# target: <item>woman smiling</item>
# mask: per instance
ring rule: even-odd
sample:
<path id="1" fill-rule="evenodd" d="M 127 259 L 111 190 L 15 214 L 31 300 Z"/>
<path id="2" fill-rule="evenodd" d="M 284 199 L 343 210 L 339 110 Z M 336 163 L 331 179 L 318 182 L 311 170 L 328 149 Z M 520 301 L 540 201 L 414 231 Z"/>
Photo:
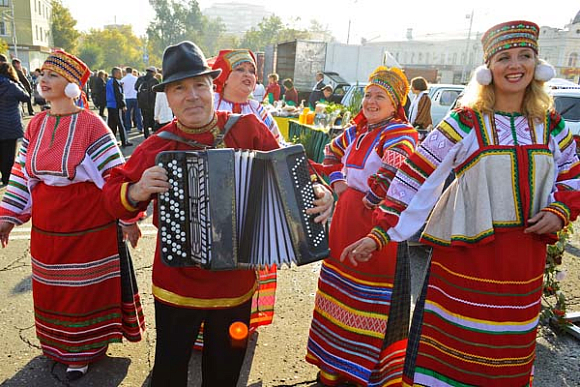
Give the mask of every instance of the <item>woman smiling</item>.
<path id="1" fill-rule="evenodd" d="M 369 254 L 389 246 L 394 241 L 405 240 L 420 228 L 429 216 L 422 239 L 433 246 L 432 260 L 422 295 L 417 304 L 405 366 L 404 385 L 431 386 L 531 386 L 547 244 L 557 241 L 556 233 L 577 217 L 580 210 L 580 163 L 572 136 L 543 86 L 554 74 L 553 68 L 538 59 L 538 25 L 527 21 L 513 21 L 494 26 L 483 35 L 484 65 L 479 68 L 461 101 L 462 107 L 452 112 L 428 135 L 415 154 L 404 163 L 388 190 L 385 206 L 376 212 L 376 226 L 369 235 L 346 248 L 342 258 L 367 260 Z M 441 187 L 452 170 L 458 177 L 441 196 Z"/>

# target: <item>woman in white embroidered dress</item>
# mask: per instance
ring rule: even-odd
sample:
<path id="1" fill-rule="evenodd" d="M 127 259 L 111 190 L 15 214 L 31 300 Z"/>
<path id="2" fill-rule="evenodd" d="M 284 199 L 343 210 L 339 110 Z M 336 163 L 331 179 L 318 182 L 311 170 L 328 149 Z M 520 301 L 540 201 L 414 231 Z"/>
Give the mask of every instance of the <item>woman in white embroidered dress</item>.
<path id="1" fill-rule="evenodd" d="M 270 130 L 279 143 L 284 140 L 281 136 L 279 129 L 276 122 L 270 113 L 262 106 L 260 102 L 250 98 L 256 84 L 256 74 L 257 70 L 256 61 L 252 52 L 246 49 L 238 49 L 236 50 L 221 50 L 213 63 L 212 69 L 222 69 L 221 75 L 214 80 L 214 84 L 216 93 L 214 100 L 215 110 L 228 111 L 235 113 L 248 114 L 253 114 L 259 118 Z"/>
<path id="2" fill-rule="evenodd" d="M 427 137 L 415 153 L 405 162 L 390 186 L 384 207 L 375 212 L 377 225 L 371 232 L 373 238 L 363 238 L 347 248 L 341 259 L 368 261 L 371 252 L 384 247 L 391 240 L 405 240 L 421 227 L 433 209 L 421 238 L 433 246 L 432 260 L 421 298 L 417 304 L 408 347 L 403 380 L 404 385 L 433 386 L 477 385 L 482 386 L 531 386 L 547 244 L 555 241 L 555 233 L 577 217 L 580 210 L 580 163 L 573 138 L 560 115 L 553 108 L 553 103 L 543 84 L 555 74 L 553 68 L 538 59 L 538 25 L 525 21 L 512 21 L 494 26 L 482 37 L 485 65 L 480 68 L 462 100 L 462 107 L 452 112 Z M 453 169 L 457 178 L 441 196 L 441 189 L 445 179 Z"/>
<path id="3" fill-rule="evenodd" d="M 68 366 L 66 373 L 69 380 L 75 380 L 86 374 L 89 365 L 106 354 L 108 343 L 120 342 L 123 336 L 132 341 L 139 341 L 144 324 L 141 307 L 130 262 L 116 220 L 105 211 L 101 190 L 112 168 L 123 163 L 124 159 L 111 132 L 101 118 L 75 104 L 90 73 L 88 67 L 77 58 L 63 51 L 56 51 L 43 63 L 39 86 L 42 96 L 50 101 L 51 109 L 36 115 L 30 122 L 13 168 L 9 186 L 0 204 L 0 241 L 5 248 L 12 228 L 32 219 L 31 241 L 32 285 L 36 331 L 44 355 Z M 124 229 L 134 245 L 140 234 L 137 225 Z"/>

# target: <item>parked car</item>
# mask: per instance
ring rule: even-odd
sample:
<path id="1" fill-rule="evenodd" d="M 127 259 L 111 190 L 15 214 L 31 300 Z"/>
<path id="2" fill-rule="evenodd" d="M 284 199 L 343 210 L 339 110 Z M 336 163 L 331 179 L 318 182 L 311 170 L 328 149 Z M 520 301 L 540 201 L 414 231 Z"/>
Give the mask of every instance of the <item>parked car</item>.
<path id="1" fill-rule="evenodd" d="M 340 102 L 343 105 L 348 107 L 353 104 L 357 104 L 359 109 L 360 109 L 362 102 L 362 97 L 364 94 L 364 89 L 368 82 L 360 82 L 362 83 L 357 83 L 347 88 L 345 93 L 343 97 Z"/>
<path id="2" fill-rule="evenodd" d="M 324 76 L 323 82 L 327 85 L 333 86 L 333 94 L 331 97 L 331 101 L 335 103 L 340 103 L 344 96 L 346 92 L 350 87 L 350 83 L 343 79 L 338 73 L 334 72 L 323 72 Z"/>
<path id="3" fill-rule="evenodd" d="M 443 84 L 431 84 L 429 87 L 429 96 L 431 99 L 431 115 L 434 128 L 445 116 L 451 106 L 453 106 L 458 96 L 462 93 L 465 88 L 465 85 Z"/>
<path id="4" fill-rule="evenodd" d="M 556 110 L 561 114 L 574 138 L 578 149 L 580 149 L 580 89 L 553 89 L 551 92 L 553 96 Z"/>
<path id="5" fill-rule="evenodd" d="M 465 88 L 463 85 L 439 84 L 432 84 L 429 88 L 429 96 L 431 99 L 431 114 L 434 127 L 440 122 L 458 97 Z M 355 101 L 362 104 L 362 96 L 364 93 L 364 89 L 367 83 L 358 83 L 358 84 L 351 86 L 346 92 L 341 102 L 344 106 L 349 106 Z M 410 99 L 415 97 L 410 92 Z"/>

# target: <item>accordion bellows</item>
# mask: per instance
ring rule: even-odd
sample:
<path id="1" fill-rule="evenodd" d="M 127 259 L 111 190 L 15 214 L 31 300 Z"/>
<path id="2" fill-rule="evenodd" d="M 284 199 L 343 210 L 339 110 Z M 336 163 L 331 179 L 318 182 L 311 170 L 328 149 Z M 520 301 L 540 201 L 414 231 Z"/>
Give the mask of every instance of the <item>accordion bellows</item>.
<path id="1" fill-rule="evenodd" d="M 306 214 L 306 209 L 313 206 L 312 202 L 315 198 L 304 149 L 300 144 L 267 152 L 226 149 L 213 149 L 201 151 L 180 151 L 162 152 L 157 157 L 156 164 L 167 169 L 171 188 L 167 193 L 159 195 L 159 209 L 160 249 L 162 261 L 171 266 L 195 266 L 213 270 L 230 270 L 242 268 L 257 268 L 275 265 L 305 264 L 326 258 L 329 254 L 327 235 L 323 225 L 313 222 L 314 216 Z"/>

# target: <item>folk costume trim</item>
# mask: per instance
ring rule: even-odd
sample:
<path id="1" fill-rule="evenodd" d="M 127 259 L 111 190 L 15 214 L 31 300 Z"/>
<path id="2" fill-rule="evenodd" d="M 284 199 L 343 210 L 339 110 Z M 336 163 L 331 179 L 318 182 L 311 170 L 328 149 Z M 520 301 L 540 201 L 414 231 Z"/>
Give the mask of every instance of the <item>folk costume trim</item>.
<path id="1" fill-rule="evenodd" d="M 74 83 L 81 88 L 82 88 L 91 75 L 89 67 L 78 58 L 61 50 L 55 50 L 45 61 L 42 66 L 42 70 L 50 70 L 55 72 L 67 79 L 70 83 Z"/>
<path id="2" fill-rule="evenodd" d="M 528 47 L 538 53 L 538 38 L 540 29 L 538 25 L 532 22 L 523 21 L 513 21 L 501 23 L 490 28 L 483 36 L 481 40 L 482 41 L 484 56 L 484 62 L 488 62 L 490 58 L 498 52 L 517 47 Z"/>
<path id="3" fill-rule="evenodd" d="M 31 171 L 34 176 L 48 175 L 66 177 L 70 179 L 74 178 L 74 171 L 69 171 L 69 159 L 71 156 L 71 147 L 74 140 L 76 126 L 78 121 L 78 113 L 66 117 L 71 117 L 67 127 L 60 125 L 61 117 L 46 115 L 43 120 L 40 129 L 36 142 L 31 153 Z M 48 154 L 54 143 L 56 132 L 59 126 L 66 131 L 62 152 L 60 157 L 60 166 L 55 165 L 56 159 L 42 167 L 38 165 L 38 160 L 50 161 L 45 159 L 52 156 Z M 50 136 L 47 138 L 49 122 L 51 118 L 55 120 Z M 48 146 L 44 143 L 49 142 Z"/>
<path id="4" fill-rule="evenodd" d="M 401 70 L 397 68 L 389 68 L 385 66 L 380 66 L 375 69 L 368 79 L 369 84 L 365 87 L 365 91 L 372 85 L 378 86 L 385 90 L 391 99 L 394 107 L 405 104 L 410 87 L 407 78 Z"/>
<path id="5" fill-rule="evenodd" d="M 182 296 L 165 289 L 163 289 L 153 284 L 152 287 L 154 297 L 161 301 L 172 305 L 176 305 L 184 307 L 203 308 L 222 308 L 238 306 L 251 299 L 257 288 L 257 283 L 255 283 L 253 287 L 245 294 L 238 297 L 226 298 L 215 298 L 207 299 L 188 297 Z"/>

